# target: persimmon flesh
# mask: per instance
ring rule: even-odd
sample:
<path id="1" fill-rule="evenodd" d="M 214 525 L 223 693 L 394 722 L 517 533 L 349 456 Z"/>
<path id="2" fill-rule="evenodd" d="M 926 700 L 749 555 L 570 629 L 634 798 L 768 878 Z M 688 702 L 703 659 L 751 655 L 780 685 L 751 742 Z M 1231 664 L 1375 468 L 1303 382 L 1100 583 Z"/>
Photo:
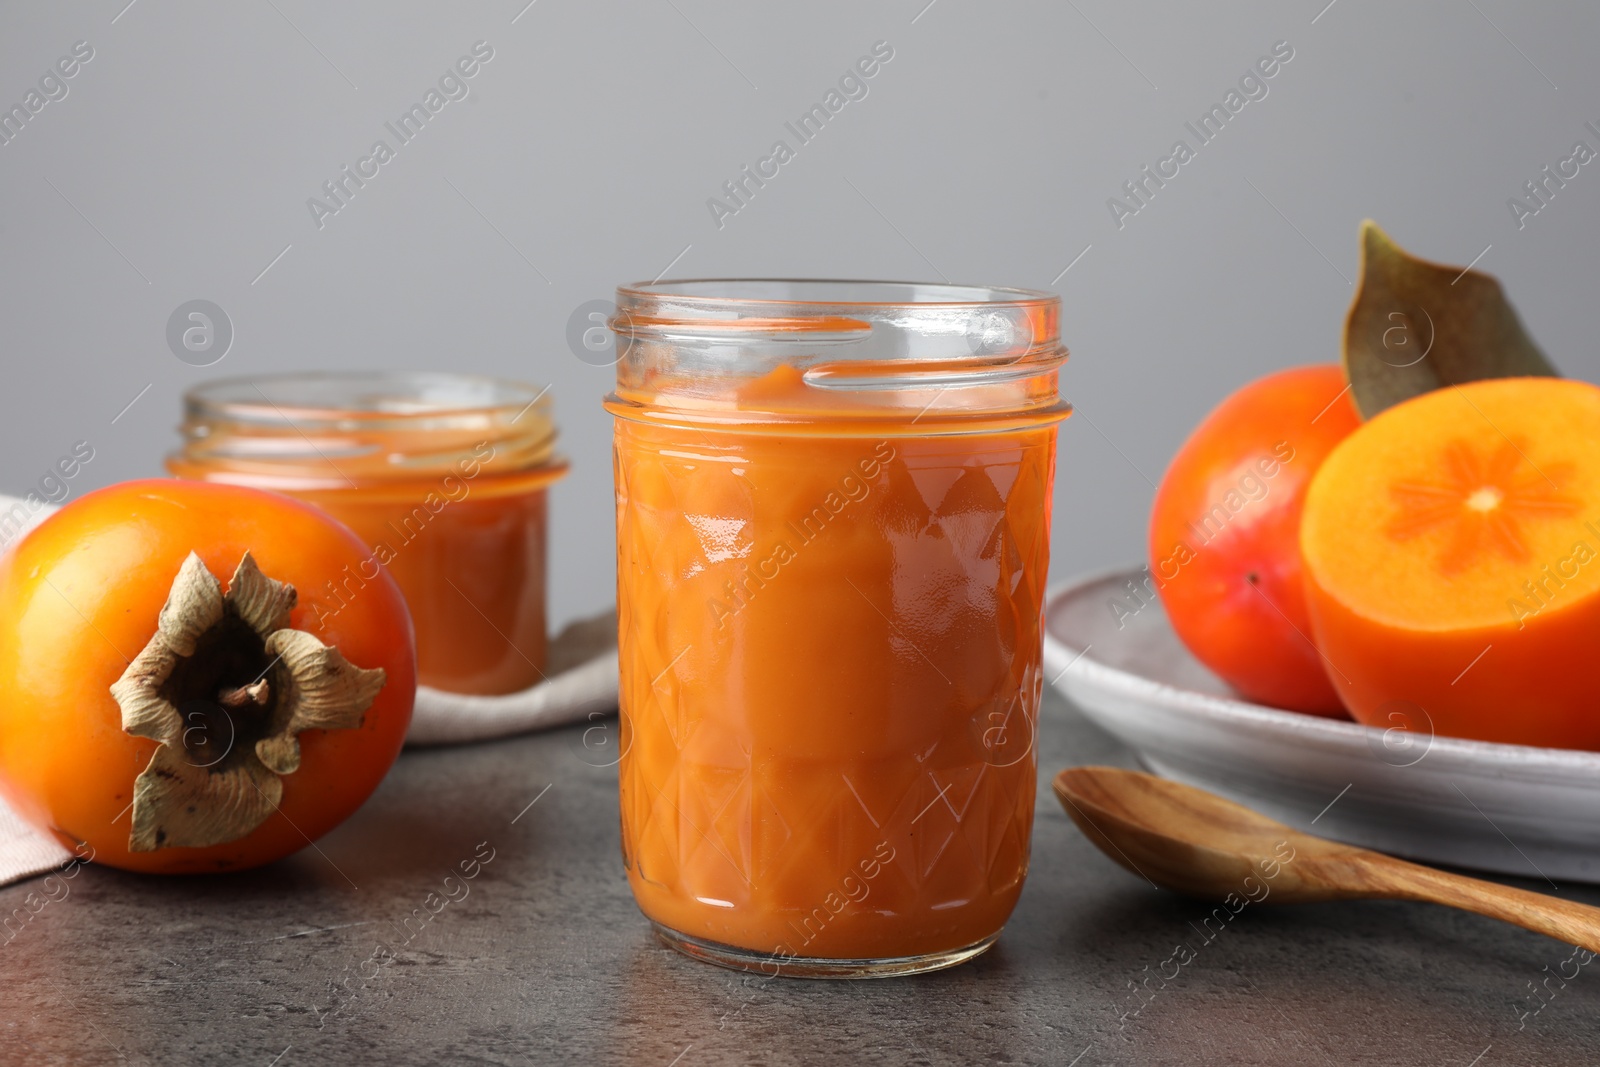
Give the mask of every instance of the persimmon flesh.
<path id="1" fill-rule="evenodd" d="M 1360 423 L 1338 365 L 1311 365 L 1277 372 L 1250 383 L 1229 396 L 1199 424 L 1174 457 L 1155 496 L 1149 532 L 1150 572 L 1173 628 L 1194 656 L 1248 699 L 1270 706 L 1341 718 L 1344 712 L 1310 636 L 1300 572 L 1299 522 L 1306 486 L 1326 455 Z"/>
<path id="2" fill-rule="evenodd" d="M 96 861 L 136 871 L 188 873 L 238 869 L 266 863 L 304 847 L 350 815 L 376 787 L 400 751 L 411 715 L 416 673 L 412 625 L 399 589 L 383 571 L 349 586 L 367 550 L 349 530 L 316 509 L 276 494 L 231 486 L 164 480 L 127 482 L 86 495 L 47 519 L 0 560 L 0 794 L 22 817 L 73 847 L 90 846 Z M 162 645 L 191 604 L 174 591 L 191 587 L 206 619 Z M 231 773 L 231 799 L 208 808 L 206 784 Z"/>
<path id="3" fill-rule="evenodd" d="M 1600 449 L 1600 389 L 1588 383 L 1543 377 L 1486 380 L 1436 390 L 1382 411 L 1334 450 L 1312 482 L 1304 510 L 1301 540 L 1311 624 L 1345 702 L 1358 722 L 1466 738 L 1561 748 L 1600 749 Z"/>

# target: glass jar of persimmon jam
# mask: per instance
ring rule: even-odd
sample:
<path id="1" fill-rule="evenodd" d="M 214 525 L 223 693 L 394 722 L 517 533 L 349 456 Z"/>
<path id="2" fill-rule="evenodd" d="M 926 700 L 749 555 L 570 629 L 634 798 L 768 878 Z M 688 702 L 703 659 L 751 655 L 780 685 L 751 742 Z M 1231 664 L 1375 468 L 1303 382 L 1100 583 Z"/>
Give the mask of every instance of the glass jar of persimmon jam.
<path id="1" fill-rule="evenodd" d="M 605 404 L 615 418 L 622 733 L 619 771 L 624 862 L 636 901 L 666 944 L 711 963 L 798 977 L 865 977 L 930 971 L 972 958 L 993 944 L 1016 904 L 1026 871 L 1035 798 L 1037 714 L 1042 691 L 1041 636 L 1057 426 L 1070 410 L 1059 398 L 1058 298 L 1043 292 L 905 283 L 709 279 L 619 288 L 617 387 Z"/>
<path id="2" fill-rule="evenodd" d="M 556 433 L 544 389 L 513 381 L 437 373 L 358 372 L 300 374 L 214 381 L 185 394 L 184 446 L 165 463 L 174 476 L 275 490 L 319 506 L 352 529 L 372 553 L 328 595 L 335 606 L 349 602 L 384 567 L 398 583 L 415 622 L 420 684 L 454 692 L 495 695 L 524 689 L 542 680 L 546 649 L 547 488 L 568 469 L 553 450 Z"/>

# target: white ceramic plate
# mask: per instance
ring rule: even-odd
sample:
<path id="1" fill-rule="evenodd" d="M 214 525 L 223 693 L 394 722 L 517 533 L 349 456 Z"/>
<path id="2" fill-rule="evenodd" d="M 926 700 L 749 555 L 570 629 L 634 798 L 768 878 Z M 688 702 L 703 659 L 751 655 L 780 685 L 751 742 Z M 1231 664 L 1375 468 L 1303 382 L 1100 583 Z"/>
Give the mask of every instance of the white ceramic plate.
<path id="1" fill-rule="evenodd" d="M 1175 636 L 1157 599 L 1138 607 L 1127 583 L 1140 572 L 1133 569 L 1071 581 L 1046 596 L 1044 654 L 1048 679 L 1092 721 L 1133 748 L 1152 772 L 1213 791 L 1303 830 L 1410 858 L 1544 880 L 1560 878 L 1600 884 L 1600 754 L 1480 742 L 1380 729 L 1273 709 L 1245 702 L 1193 658 Z"/>

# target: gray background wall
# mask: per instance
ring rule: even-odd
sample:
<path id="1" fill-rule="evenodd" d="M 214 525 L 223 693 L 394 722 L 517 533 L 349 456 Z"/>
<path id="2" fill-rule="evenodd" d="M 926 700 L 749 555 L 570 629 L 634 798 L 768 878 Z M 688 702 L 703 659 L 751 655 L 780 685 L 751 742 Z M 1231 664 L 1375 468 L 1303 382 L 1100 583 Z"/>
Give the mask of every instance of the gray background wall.
<path id="1" fill-rule="evenodd" d="M 1600 165 L 1589 166 L 1519 231 L 1505 200 L 1600 124 L 1600 10 L 1589 4 L 1519 4 L 1511 0 L 1311 0 L 1220 4 L 939 0 L 735 4 L 714 0 L 385 2 L 98 0 L 92 3 L 7 5 L 0 21 L 0 104 L 10 107 L 80 39 L 95 55 L 0 153 L 0 491 L 21 492 L 79 438 L 98 451 L 72 491 L 160 471 L 185 387 L 210 377 L 307 368 L 446 368 L 549 381 L 574 472 L 554 493 L 554 611 L 557 622 L 608 603 L 613 579 L 609 420 L 597 406 L 611 373 L 575 358 L 565 337 L 572 311 L 622 282 L 657 276 L 776 275 L 936 278 L 1055 289 L 1064 299 L 1065 391 L 1081 412 L 1062 430 L 1053 576 L 1138 557 L 1153 483 L 1190 426 L 1231 388 L 1278 366 L 1336 358 L 1362 217 L 1374 216 L 1414 252 L 1486 269 L 1503 279 L 1535 336 L 1568 374 L 1596 378 L 1593 309 Z M 877 40 L 890 41 L 895 57 L 795 160 L 719 230 L 704 202 L 756 159 Z M 480 39 L 495 57 L 344 209 L 318 229 L 305 202 L 370 144 Z M 1121 230 L 1105 203 L 1282 39 L 1295 58 Z M 168 351 L 165 322 L 178 305 L 199 297 L 220 304 L 235 325 L 233 348 L 216 366 L 197 370 Z"/>

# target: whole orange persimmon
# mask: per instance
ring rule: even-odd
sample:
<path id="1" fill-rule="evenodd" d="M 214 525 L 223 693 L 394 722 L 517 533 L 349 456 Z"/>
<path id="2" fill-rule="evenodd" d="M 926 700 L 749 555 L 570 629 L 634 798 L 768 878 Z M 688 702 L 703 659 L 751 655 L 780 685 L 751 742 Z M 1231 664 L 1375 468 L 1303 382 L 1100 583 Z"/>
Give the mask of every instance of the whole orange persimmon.
<path id="1" fill-rule="evenodd" d="M 1329 364 L 1294 368 L 1262 377 L 1230 395 L 1198 425 L 1174 457 L 1157 492 L 1152 513 L 1149 540 L 1151 574 L 1174 630 L 1196 658 L 1253 702 L 1331 717 L 1345 713 L 1310 635 L 1298 544 L 1301 511 L 1308 483 L 1328 453 L 1359 425 L 1359 417 L 1347 394 L 1343 368 Z"/>
<path id="2" fill-rule="evenodd" d="M 99 862 L 136 871 L 186 873 L 239 869 L 270 862 L 305 846 L 344 820 L 370 795 L 396 758 L 410 721 L 416 684 L 413 628 L 403 597 L 386 572 L 361 569 L 369 552 L 348 529 L 314 508 L 277 494 L 233 486 L 147 479 L 117 485 L 86 495 L 49 518 L 0 559 L 0 793 L 22 817 Z"/>

